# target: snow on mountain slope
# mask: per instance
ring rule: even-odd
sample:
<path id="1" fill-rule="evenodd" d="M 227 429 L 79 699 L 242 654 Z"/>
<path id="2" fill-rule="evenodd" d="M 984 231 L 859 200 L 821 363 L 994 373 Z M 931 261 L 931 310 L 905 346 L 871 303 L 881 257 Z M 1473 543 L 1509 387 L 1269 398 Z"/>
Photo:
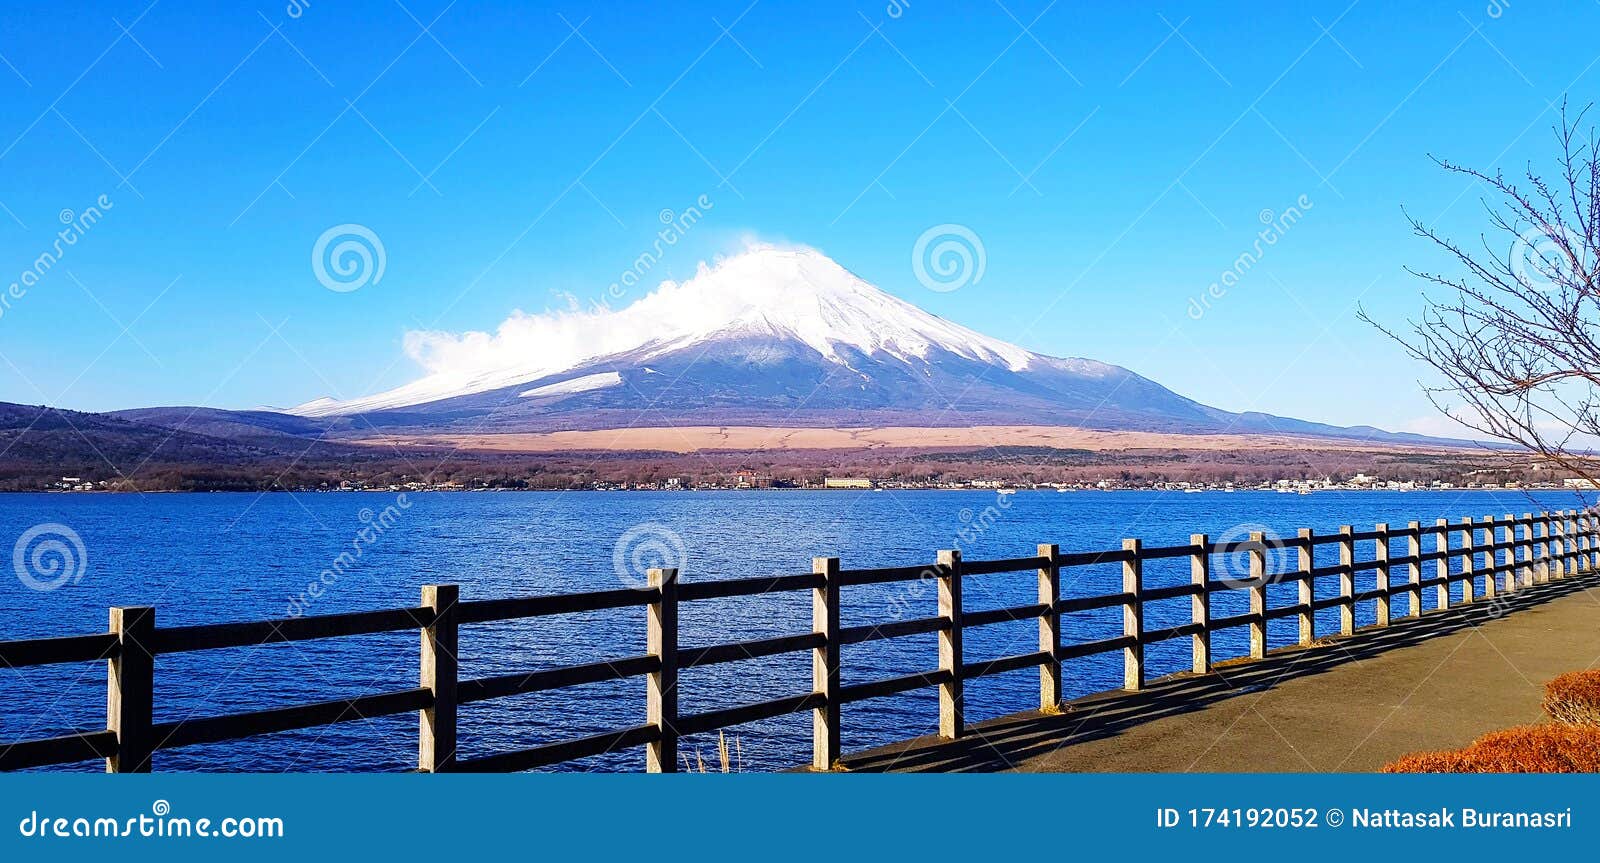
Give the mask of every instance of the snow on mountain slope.
<path id="1" fill-rule="evenodd" d="M 933 355 L 952 356 L 1014 372 L 1045 365 L 1085 375 L 1110 375 L 1116 367 L 1090 361 L 1047 358 L 932 315 L 865 282 L 820 252 L 761 245 L 711 265 L 702 264 L 694 277 L 682 283 L 665 282 L 655 291 L 623 309 L 514 315 L 493 334 L 478 332 L 459 335 L 431 332 L 407 334 L 407 351 L 430 372 L 421 379 L 388 392 L 345 401 L 322 398 L 289 410 L 301 416 L 329 416 L 407 407 L 529 383 L 577 369 L 599 358 L 626 354 L 639 362 L 711 341 L 769 339 L 805 344 L 831 363 L 847 365 L 852 355 L 913 362 Z"/>
<path id="2" fill-rule="evenodd" d="M 582 376 L 544 385 L 519 393 L 519 398 L 542 398 L 567 395 L 618 386 L 624 382 L 618 372 L 605 372 Z"/>

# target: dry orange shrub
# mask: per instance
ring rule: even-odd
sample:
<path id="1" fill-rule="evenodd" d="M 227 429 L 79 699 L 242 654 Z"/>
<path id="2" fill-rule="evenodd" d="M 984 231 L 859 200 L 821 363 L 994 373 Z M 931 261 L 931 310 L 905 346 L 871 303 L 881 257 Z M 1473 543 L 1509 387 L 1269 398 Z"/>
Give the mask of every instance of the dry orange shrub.
<path id="1" fill-rule="evenodd" d="M 1559 722 L 1600 727 L 1600 671 L 1590 670 L 1560 675 L 1546 684 L 1542 705 L 1547 714 Z"/>
<path id="2" fill-rule="evenodd" d="M 1600 727 L 1560 723 L 1550 723 L 1512 728 L 1483 735 L 1463 749 L 1410 754 L 1385 766 L 1385 773 L 1567 773 L 1600 772 Z"/>

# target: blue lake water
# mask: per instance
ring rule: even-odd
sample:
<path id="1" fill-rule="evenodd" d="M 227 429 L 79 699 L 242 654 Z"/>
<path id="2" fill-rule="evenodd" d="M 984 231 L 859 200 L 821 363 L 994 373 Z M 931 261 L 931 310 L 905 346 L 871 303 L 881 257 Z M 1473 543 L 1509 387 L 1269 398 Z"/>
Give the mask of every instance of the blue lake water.
<path id="1" fill-rule="evenodd" d="M 774 491 L 649 493 L 410 493 L 401 504 L 394 493 L 281 494 L 0 495 L 0 540 L 13 543 L 38 525 L 64 525 L 81 539 L 87 565 L 53 590 L 48 554 L 36 566 L 30 551 L 50 536 L 36 535 L 17 566 L 0 569 L 0 640 L 105 631 L 110 605 L 153 605 L 165 626 L 284 617 L 295 604 L 308 614 L 414 606 L 424 583 L 459 583 L 464 600 L 604 589 L 640 584 L 655 555 L 680 558 L 684 581 L 808 572 L 813 556 L 837 555 L 845 568 L 932 563 L 938 548 L 960 548 L 968 560 L 1030 556 L 1039 542 L 1057 542 L 1064 552 L 1117 549 L 1123 537 L 1141 537 L 1147 546 L 1184 544 L 1192 532 L 1241 541 L 1254 529 L 1291 537 L 1301 526 L 1332 533 L 1342 524 L 1369 527 L 1582 507 L 1577 493 L 1508 491 L 1263 493 L 849 492 Z M 165 656 L 157 660 L 156 722 L 412 688 L 417 683 L 418 635 L 398 633 Z M 403 770 L 415 766 L 417 718 L 403 715 L 157 753 L 156 770 Z M 460 753 L 469 758 L 643 723 L 644 681 L 633 679 L 471 704 L 461 708 Z M 460 654 L 463 679 L 641 654 L 646 650 L 642 608 L 464 627 Z M 104 727 L 105 663 L 0 671 L 0 742 Z M 805 632 L 810 629 L 810 595 L 802 592 L 685 604 L 680 639 L 684 647 Z M 803 653 L 684 671 L 680 711 L 686 714 L 809 691 L 810 657 Z M 936 693 L 927 690 L 845 706 L 843 743 L 847 752 L 937 730 Z M 810 717 L 797 714 L 731 729 L 744 770 L 777 769 L 809 761 Z M 935 637 L 927 634 L 844 648 L 844 684 L 933 669 L 938 664 Z M 933 587 L 910 583 L 845 589 L 845 626 L 935 615 Z M 1037 707 L 1038 672 L 1031 668 L 968 682 L 968 719 L 974 721 Z M 1032 604 L 1037 590 L 1032 571 L 968 578 L 963 602 L 971 610 Z M 969 629 L 965 647 L 968 662 L 1037 650 L 1036 626 L 1032 620 Z M 1067 662 L 1063 680 L 1068 698 L 1120 686 L 1121 656 L 1110 654 Z M 1120 611 L 1110 609 L 1065 617 L 1064 642 L 1088 641 L 1120 635 Z M 1064 596 L 1119 592 L 1118 564 L 1065 570 Z M 1183 638 L 1146 649 L 1153 675 L 1187 669 L 1190 644 Z M 644 756 L 635 748 L 565 765 L 562 770 L 639 770 Z M 1146 564 L 1147 586 L 1187 582 L 1189 562 L 1179 559 Z M 1188 600 L 1180 599 L 1147 610 L 1149 630 L 1188 621 Z M 1216 635 L 1217 658 L 1243 654 L 1246 633 L 1239 628 Z M 1214 617 L 1247 611 L 1242 591 L 1217 597 Z M 306 591 L 343 553 L 346 567 L 318 597 Z M 715 762 L 715 735 L 686 740 L 682 749 Z M 1294 640 L 1294 620 L 1274 620 L 1268 635 L 1274 646 Z M 1219 556 L 1215 576 L 1243 575 L 1243 561 Z M 1337 629 L 1330 609 L 1318 618 L 1318 635 Z M 1315 564 L 1336 563 L 1336 548 L 1323 546 Z M 1318 598 L 1336 593 L 1335 578 L 1318 582 Z M 359 536 L 386 509 L 385 529 Z M 1275 586 L 1273 605 L 1293 602 Z"/>

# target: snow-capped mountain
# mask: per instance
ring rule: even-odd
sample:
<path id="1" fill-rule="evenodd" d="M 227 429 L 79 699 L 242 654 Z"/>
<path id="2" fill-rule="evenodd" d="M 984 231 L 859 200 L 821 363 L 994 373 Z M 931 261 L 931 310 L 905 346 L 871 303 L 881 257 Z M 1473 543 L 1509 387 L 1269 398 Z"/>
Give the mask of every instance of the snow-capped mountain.
<path id="1" fill-rule="evenodd" d="M 817 251 L 759 246 L 711 266 L 702 264 L 696 277 L 682 283 L 668 283 L 622 310 L 513 317 L 495 339 L 506 344 L 490 346 L 487 334 L 471 334 L 442 350 L 460 355 L 477 346 L 476 356 L 389 392 L 342 402 L 323 398 L 290 410 L 304 416 L 329 416 L 409 406 L 543 379 L 610 355 L 637 354 L 643 359 L 722 339 L 773 339 L 807 346 L 826 361 L 842 365 L 848 355 L 859 354 L 906 362 L 942 353 L 1018 371 L 1041 358 L 1035 354 L 937 317 L 872 286 Z M 413 353 L 426 354 L 430 347 L 419 347 Z"/>
<path id="2" fill-rule="evenodd" d="M 1086 359 L 1063 359 L 1038 354 L 932 315 L 869 284 L 817 250 L 759 246 L 707 266 L 683 283 L 668 282 L 624 308 L 513 316 L 495 334 L 411 334 L 407 348 L 431 373 L 410 384 L 376 395 L 343 401 L 322 398 L 289 410 L 302 417 L 333 418 L 359 415 L 362 427 L 401 430 L 500 432 L 675 425 L 848 426 L 965 426 L 985 424 L 1067 425 L 1093 428 L 1204 433 L 1228 431 L 1374 437 L 1375 429 L 1345 429 L 1258 414 L 1234 414 L 1197 403 L 1121 367 Z"/>

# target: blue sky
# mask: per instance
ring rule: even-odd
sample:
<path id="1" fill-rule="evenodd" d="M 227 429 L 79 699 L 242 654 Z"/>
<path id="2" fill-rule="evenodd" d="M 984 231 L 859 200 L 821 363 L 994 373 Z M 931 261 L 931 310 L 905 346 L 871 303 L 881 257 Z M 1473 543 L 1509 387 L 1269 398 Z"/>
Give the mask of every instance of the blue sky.
<path id="1" fill-rule="evenodd" d="M 1523 3 L 1083 4 L 1024 2 L 799 3 L 776 0 L 665 4 L 365 2 L 248 3 L 221 10 L 136 2 L 7 3 L 0 19 L 0 293 L 53 247 L 63 223 L 96 206 L 101 216 L 0 314 L 0 400 L 98 410 L 158 404 L 289 405 L 325 395 L 350 398 L 420 376 L 401 346 L 407 330 L 491 330 L 510 314 L 598 299 L 654 240 L 662 214 L 710 200 L 705 216 L 649 273 L 649 281 L 690 275 L 699 261 L 737 249 L 745 236 L 815 246 L 875 284 L 938 314 L 1037 351 L 1116 362 L 1208 404 L 1332 422 L 1442 431 L 1414 383 L 1421 369 L 1354 317 L 1356 302 L 1393 321 L 1418 311 L 1420 285 L 1401 268 L 1443 266 L 1432 247 L 1411 236 L 1400 208 L 1467 238 L 1483 226 L 1478 189 L 1431 166 L 1427 153 L 1510 172 L 1549 161 L 1554 105 L 1566 94 L 1581 105 L 1596 94 L 1600 5 Z M 918 281 L 909 257 L 919 235 L 936 224 L 965 225 L 983 244 L 984 277 L 954 292 L 932 292 Z M 383 278 L 350 292 L 328 291 L 311 266 L 312 247 L 331 226 L 364 225 L 384 246 Z M 1190 305 L 1252 248 L 1263 223 L 1293 206 L 1302 216 L 1196 319 Z"/>

